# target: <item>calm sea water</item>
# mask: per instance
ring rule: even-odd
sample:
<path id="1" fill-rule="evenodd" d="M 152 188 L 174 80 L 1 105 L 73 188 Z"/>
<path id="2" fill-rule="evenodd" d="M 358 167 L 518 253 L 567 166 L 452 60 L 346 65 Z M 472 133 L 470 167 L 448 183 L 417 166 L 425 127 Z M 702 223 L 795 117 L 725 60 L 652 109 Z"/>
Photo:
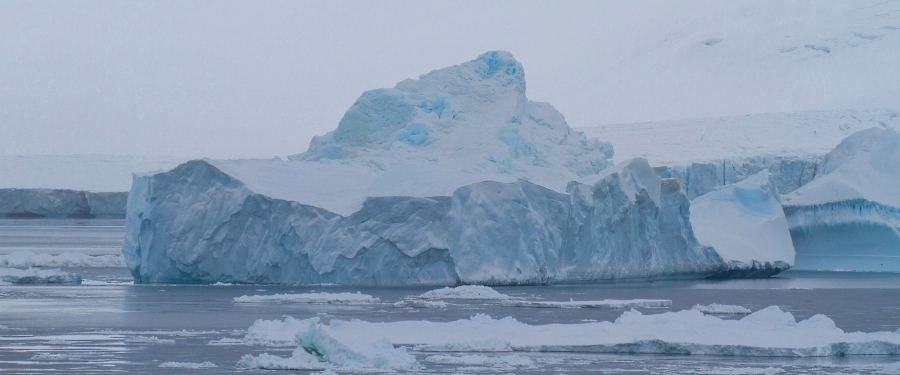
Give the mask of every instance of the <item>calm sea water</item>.
<path id="1" fill-rule="evenodd" d="M 580 323 L 586 320 L 615 320 L 623 310 L 522 308 L 502 306 L 494 301 L 468 301 L 452 304 L 446 309 L 409 309 L 393 307 L 393 302 L 422 293 L 432 288 L 383 288 L 335 287 L 127 285 L 131 278 L 125 268 L 74 268 L 85 280 L 104 281 L 112 285 L 54 286 L 0 286 L 0 324 L 8 328 L 0 330 L 0 372 L 17 374 L 64 373 L 224 373 L 257 372 L 234 368 L 241 355 L 267 353 L 288 357 L 292 348 L 273 348 L 242 345 L 220 346 L 208 343 L 225 338 L 239 339 L 255 320 L 320 316 L 325 323 L 332 319 L 376 321 L 422 320 L 451 321 L 482 313 L 498 318 L 508 316 L 529 324 Z M 831 317 L 842 330 L 868 332 L 900 329 L 900 275 L 892 274 L 788 272 L 778 277 L 761 280 L 711 281 L 707 280 L 528 287 L 496 287 L 497 291 L 515 297 L 542 298 L 547 300 L 672 299 L 672 308 L 638 309 L 647 314 L 689 309 L 696 304 L 733 304 L 756 310 L 776 304 L 800 320 L 820 313 Z M 422 373 L 685 374 L 754 374 L 773 373 L 822 374 L 877 374 L 898 363 L 900 358 L 885 356 L 799 359 L 661 355 L 620 355 L 569 353 L 518 353 L 534 360 L 536 368 L 502 368 L 430 364 L 423 359 L 432 353 L 414 353 L 425 367 Z M 0 254 L 23 250 L 48 253 L 77 252 L 107 255 L 119 246 L 124 232 L 123 220 L 0 220 Z M 246 295 L 317 292 L 358 292 L 378 297 L 382 302 L 370 305 L 260 304 L 235 304 L 232 298 Z M 182 369 L 160 368 L 161 362 L 208 362 L 218 367 L 210 369 Z M 280 371 L 274 373 L 309 373 L 301 371 Z"/>

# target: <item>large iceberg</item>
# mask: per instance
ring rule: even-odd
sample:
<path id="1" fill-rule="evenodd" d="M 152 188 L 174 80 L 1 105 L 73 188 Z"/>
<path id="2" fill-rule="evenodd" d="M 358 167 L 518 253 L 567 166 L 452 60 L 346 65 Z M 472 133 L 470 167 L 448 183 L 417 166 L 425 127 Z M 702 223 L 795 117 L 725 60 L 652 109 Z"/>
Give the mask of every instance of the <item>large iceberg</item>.
<path id="1" fill-rule="evenodd" d="M 875 271 L 900 272 L 900 187 L 900 135 L 894 130 L 877 127 L 858 132 L 845 139 L 833 150 L 825 156 L 814 180 L 800 189 L 784 196 L 783 202 L 796 252 L 798 266 L 804 269 Z"/>
<path id="2" fill-rule="evenodd" d="M 716 249 L 717 253 L 727 262 L 732 270 L 748 275 L 768 276 L 790 268 L 794 264 L 795 252 L 774 176 L 767 171 L 762 171 L 738 183 L 719 190 L 708 193 L 693 200 L 690 206 L 690 220 L 696 236 L 700 242 Z"/>
<path id="3" fill-rule="evenodd" d="M 712 248 L 696 241 L 689 217 L 689 201 L 679 180 L 659 177 L 646 160 L 638 157 L 608 168 L 612 147 L 572 131 L 559 113 L 548 104 L 531 102 L 526 98 L 523 67 L 506 52 L 488 52 L 475 60 L 399 83 L 395 88 L 368 91 L 349 109 L 336 130 L 312 141 L 308 152 L 292 156 L 289 160 L 193 160 L 169 171 L 135 176 L 128 200 L 124 257 L 137 282 L 208 283 L 212 282 L 389 285 L 524 284 L 642 278 L 701 277 L 713 275 L 752 275 L 733 268 Z"/>
<path id="4" fill-rule="evenodd" d="M 122 217 L 126 212 L 127 192 L 92 192 L 63 189 L 0 189 L 0 217 L 24 218 L 37 217 L 63 217 L 84 218 L 107 217 Z"/>

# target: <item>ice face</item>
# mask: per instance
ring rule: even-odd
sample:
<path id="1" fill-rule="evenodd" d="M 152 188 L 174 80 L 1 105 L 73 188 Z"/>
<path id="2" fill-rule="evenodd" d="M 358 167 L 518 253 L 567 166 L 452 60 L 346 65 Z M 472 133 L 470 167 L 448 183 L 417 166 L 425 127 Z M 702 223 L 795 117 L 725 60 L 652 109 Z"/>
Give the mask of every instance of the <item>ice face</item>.
<path id="1" fill-rule="evenodd" d="M 125 214 L 127 193 L 101 193 L 60 189 L 0 189 L 0 217 L 73 217 L 80 218 L 103 217 L 120 217 Z"/>
<path id="2" fill-rule="evenodd" d="M 875 271 L 900 272 L 900 195 L 897 187 L 900 183 L 900 136 L 892 129 L 872 128 L 855 133 L 843 141 L 823 159 L 822 165 L 813 181 L 792 193 L 785 195 L 783 202 L 797 254 L 797 265 L 804 269 Z"/>
<path id="3" fill-rule="evenodd" d="M 211 283 L 216 282 L 381 285 L 531 284 L 554 282 L 678 276 L 702 277 L 728 269 L 720 256 L 712 249 L 696 242 L 688 217 L 689 202 L 675 179 L 659 179 L 644 159 L 635 159 L 606 170 L 594 185 L 570 182 L 567 193 L 559 193 L 523 180 L 510 183 L 486 181 L 460 187 L 450 196 L 366 198 L 361 209 L 345 217 L 320 208 L 257 194 L 240 181 L 204 161 L 189 162 L 169 172 L 136 178 L 128 203 L 129 213 L 126 222 L 125 259 L 137 282 Z"/>
<path id="4" fill-rule="evenodd" d="M 795 254 L 787 222 L 783 210 L 774 178 L 768 171 L 762 171 L 738 183 L 696 198 L 690 204 L 690 219 L 697 238 L 701 243 L 713 247 L 722 258 L 730 264 L 731 272 L 745 272 L 759 276 L 768 276 L 791 267 L 794 262 Z"/>

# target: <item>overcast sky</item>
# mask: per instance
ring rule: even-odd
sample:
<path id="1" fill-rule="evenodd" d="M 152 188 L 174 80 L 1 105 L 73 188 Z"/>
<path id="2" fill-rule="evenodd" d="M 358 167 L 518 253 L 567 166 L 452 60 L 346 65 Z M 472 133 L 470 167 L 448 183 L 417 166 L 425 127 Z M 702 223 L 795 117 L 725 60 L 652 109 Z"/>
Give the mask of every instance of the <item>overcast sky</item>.
<path id="1" fill-rule="evenodd" d="M 0 155 L 71 154 L 163 155 L 224 158 L 284 156 L 305 151 L 310 138 L 334 129 L 344 112 L 364 90 L 392 86 L 398 81 L 469 60 L 488 50 L 509 50 L 525 67 L 529 99 L 550 102 L 576 127 L 608 123 L 660 120 L 671 114 L 649 111 L 631 99 L 652 88 L 652 82 L 636 82 L 625 96 L 610 92 L 597 77 L 647 44 L 665 37 L 665 32 L 701 14 L 734 6 L 722 1 L 583 1 L 577 2 L 469 1 L 313 2 L 291 1 L 0 1 Z M 710 112 L 697 115 L 717 115 L 714 105 Z"/>

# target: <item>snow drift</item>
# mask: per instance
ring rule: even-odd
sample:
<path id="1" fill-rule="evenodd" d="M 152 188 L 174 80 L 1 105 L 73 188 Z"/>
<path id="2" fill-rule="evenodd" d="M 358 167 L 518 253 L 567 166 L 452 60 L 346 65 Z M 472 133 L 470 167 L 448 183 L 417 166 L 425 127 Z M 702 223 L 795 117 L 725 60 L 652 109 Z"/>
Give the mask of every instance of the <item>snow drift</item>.
<path id="1" fill-rule="evenodd" d="M 612 147 L 571 130 L 562 116 L 551 105 L 526 99 L 523 67 L 507 52 L 488 52 L 475 60 L 398 83 L 395 88 L 368 91 L 349 109 L 335 131 L 314 139 L 306 153 L 292 156 L 290 160 L 191 161 L 166 172 L 135 176 L 129 198 L 123 255 L 137 282 L 210 283 L 214 282 L 382 285 L 531 284 L 641 278 L 700 277 L 712 275 L 753 275 L 733 270 L 714 249 L 696 241 L 689 218 L 689 201 L 677 179 L 660 178 L 644 158 L 630 159 L 607 169 Z"/>
<path id="2" fill-rule="evenodd" d="M 900 179 L 900 136 L 895 130 L 876 127 L 858 132 L 845 139 L 833 150 L 825 156 L 814 180 L 805 186 L 785 196 L 783 203 L 797 255 L 797 262 L 804 269 L 875 271 L 900 272 Z"/>

